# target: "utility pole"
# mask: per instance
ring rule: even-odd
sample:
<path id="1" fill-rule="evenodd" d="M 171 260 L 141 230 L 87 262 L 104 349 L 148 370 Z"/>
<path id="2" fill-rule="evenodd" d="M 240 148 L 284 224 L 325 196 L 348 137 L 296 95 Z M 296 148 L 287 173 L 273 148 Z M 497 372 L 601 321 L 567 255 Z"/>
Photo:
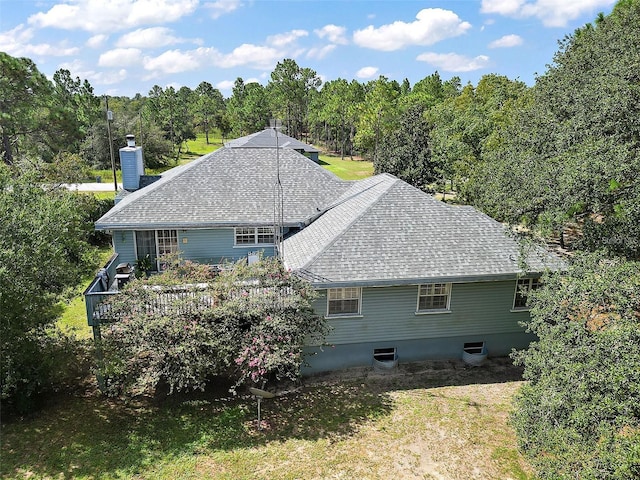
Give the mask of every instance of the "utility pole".
<path id="1" fill-rule="evenodd" d="M 111 123 L 113 120 L 113 112 L 109 110 L 108 101 L 108 97 L 109 96 L 105 95 L 105 101 L 107 113 L 107 125 L 109 145 L 111 163 L 112 167 L 114 186 L 114 191 L 117 192 L 118 188 L 116 171 L 113 147 L 111 129 Z"/>

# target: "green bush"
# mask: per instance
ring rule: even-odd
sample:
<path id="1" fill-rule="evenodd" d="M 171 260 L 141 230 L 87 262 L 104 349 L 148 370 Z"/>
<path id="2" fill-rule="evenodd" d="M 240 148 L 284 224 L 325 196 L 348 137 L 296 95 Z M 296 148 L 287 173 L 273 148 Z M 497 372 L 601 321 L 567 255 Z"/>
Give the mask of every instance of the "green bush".
<path id="1" fill-rule="evenodd" d="M 212 278 L 208 267 L 185 262 L 165 261 L 167 268 L 162 274 L 129 282 L 122 293 L 110 299 L 109 310 L 114 322 L 102 326 L 102 374 L 106 381 L 107 393 L 129 395 L 153 394 L 161 382 L 168 384 L 170 393 L 181 390 L 204 389 L 212 376 L 226 376 L 239 385 L 246 383 L 263 387 L 268 380 L 296 379 L 304 359 L 302 348 L 308 338 L 322 341 L 328 329 L 325 320 L 317 316 L 311 307 L 314 291 L 308 283 L 288 273 L 276 259 L 264 259 L 250 266 L 240 263 Z"/>
<path id="2" fill-rule="evenodd" d="M 540 338 L 528 350 L 514 354 L 516 363 L 524 366 L 524 377 L 530 382 L 522 388 L 517 400 L 513 421 L 522 446 L 543 479 L 619 479 L 640 478 L 640 288 L 640 263 L 614 259 L 603 259 L 599 253 L 577 257 L 567 272 L 545 276 L 544 287 L 530 294 L 531 319 L 526 326 Z"/>
<path id="3" fill-rule="evenodd" d="M 14 339 L 3 347 L 2 356 L 2 403 L 4 412 L 23 414 L 34 410 L 42 395 L 72 387 L 78 383 L 78 379 L 86 377 L 90 372 L 90 344 L 86 341 L 80 341 L 71 334 L 62 332 L 56 327 L 36 328 Z"/>

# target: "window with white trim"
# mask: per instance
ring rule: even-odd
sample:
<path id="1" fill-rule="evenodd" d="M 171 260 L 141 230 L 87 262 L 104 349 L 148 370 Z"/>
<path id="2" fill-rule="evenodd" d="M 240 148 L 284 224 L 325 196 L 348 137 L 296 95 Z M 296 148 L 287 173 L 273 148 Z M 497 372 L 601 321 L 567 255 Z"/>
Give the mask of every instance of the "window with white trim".
<path id="1" fill-rule="evenodd" d="M 274 245 L 274 226 L 264 226 L 262 227 L 235 227 L 235 245 L 239 246 L 248 245 Z"/>
<path id="2" fill-rule="evenodd" d="M 152 270 L 157 270 L 161 269 L 158 263 L 158 258 L 164 255 L 178 252 L 178 241 L 177 230 L 149 230 L 147 231 L 135 231 L 136 259 L 141 260 L 146 258 L 150 261 Z"/>
<path id="3" fill-rule="evenodd" d="M 539 278 L 522 278 L 517 280 L 513 308 L 514 310 L 523 309 L 527 309 L 527 301 L 528 293 L 533 290 L 537 289 L 540 285 Z"/>
<path id="4" fill-rule="evenodd" d="M 348 315 L 360 315 L 362 289 L 358 287 L 345 287 L 343 288 L 336 288 L 328 289 L 327 297 L 328 301 L 327 310 L 327 315 L 331 316 Z"/>
<path id="5" fill-rule="evenodd" d="M 419 285 L 418 290 L 418 298 L 417 311 L 421 312 L 438 311 L 449 310 L 450 295 L 451 289 L 451 283 L 432 283 L 428 284 Z"/>
<path id="6" fill-rule="evenodd" d="M 157 230 L 156 233 L 157 237 L 158 251 L 158 256 L 174 253 L 178 251 L 178 245 L 177 230 Z"/>

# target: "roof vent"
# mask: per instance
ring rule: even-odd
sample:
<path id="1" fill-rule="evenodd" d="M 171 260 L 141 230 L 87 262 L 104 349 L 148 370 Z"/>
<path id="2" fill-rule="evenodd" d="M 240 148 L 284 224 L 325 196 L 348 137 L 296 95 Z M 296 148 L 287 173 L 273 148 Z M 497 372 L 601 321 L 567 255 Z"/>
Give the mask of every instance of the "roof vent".
<path id="1" fill-rule="evenodd" d="M 134 147 L 136 146 L 135 141 L 135 137 L 133 134 L 129 134 L 127 135 L 126 136 L 127 146 L 130 147 Z"/>

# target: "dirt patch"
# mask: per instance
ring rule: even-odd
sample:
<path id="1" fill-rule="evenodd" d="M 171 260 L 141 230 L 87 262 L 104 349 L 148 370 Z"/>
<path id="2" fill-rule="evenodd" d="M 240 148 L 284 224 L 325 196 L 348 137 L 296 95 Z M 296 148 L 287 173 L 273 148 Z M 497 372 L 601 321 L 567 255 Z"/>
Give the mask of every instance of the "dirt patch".
<path id="1" fill-rule="evenodd" d="M 461 360 L 447 360 L 401 363 L 396 368 L 386 371 L 377 370 L 370 367 L 359 367 L 318 374 L 308 377 L 303 380 L 304 385 L 310 386 L 320 383 L 334 383 L 343 381 L 360 380 L 366 383 L 377 384 L 381 387 L 388 386 L 394 389 L 405 387 L 412 388 L 418 386 L 450 386 L 471 384 L 498 383 L 517 381 L 522 380 L 522 369 L 513 365 L 512 360 L 508 357 L 495 357 L 487 360 L 482 366 L 476 367 L 469 366 Z"/>

